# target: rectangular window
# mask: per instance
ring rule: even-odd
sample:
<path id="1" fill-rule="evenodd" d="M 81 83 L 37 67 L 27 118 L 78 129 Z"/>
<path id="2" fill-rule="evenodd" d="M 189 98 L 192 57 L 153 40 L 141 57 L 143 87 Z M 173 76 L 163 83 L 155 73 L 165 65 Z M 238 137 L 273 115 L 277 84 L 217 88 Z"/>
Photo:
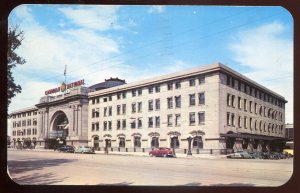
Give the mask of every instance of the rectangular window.
<path id="1" fill-rule="evenodd" d="M 155 119 L 155 127 L 160 127 L 160 116 L 156 116 Z"/>
<path id="2" fill-rule="evenodd" d="M 136 120 L 133 120 L 131 123 L 131 128 L 134 129 L 136 128 Z"/>
<path id="3" fill-rule="evenodd" d="M 112 106 L 109 106 L 109 116 L 112 116 Z"/>
<path id="4" fill-rule="evenodd" d="M 156 93 L 160 92 L 160 85 L 156 85 L 155 87 L 155 91 Z"/>
<path id="5" fill-rule="evenodd" d="M 148 128 L 153 128 L 153 117 L 148 117 Z"/>
<path id="6" fill-rule="evenodd" d="M 117 115 L 120 115 L 121 113 L 121 105 L 117 105 Z"/>
<path id="7" fill-rule="evenodd" d="M 126 92 L 123 92 L 122 94 L 122 98 L 125 99 L 126 97 Z"/>
<path id="8" fill-rule="evenodd" d="M 136 89 L 132 90 L 132 97 L 135 97 L 136 95 L 136 90 L 134 90 Z"/>
<path id="9" fill-rule="evenodd" d="M 181 82 L 180 81 L 176 81 L 175 84 L 175 89 L 180 89 L 181 87 Z"/>
<path id="10" fill-rule="evenodd" d="M 238 127 L 241 128 L 241 116 L 238 116 Z"/>
<path id="11" fill-rule="evenodd" d="M 100 100 L 98 97 L 96 100 L 97 105 L 98 103 L 99 105 Z"/>
<path id="12" fill-rule="evenodd" d="M 104 107 L 104 117 L 108 116 L 107 115 L 107 107 Z"/>
<path id="13" fill-rule="evenodd" d="M 199 112 L 198 115 L 199 124 L 204 124 L 205 122 L 205 112 Z"/>
<path id="14" fill-rule="evenodd" d="M 235 114 L 232 113 L 231 116 L 231 126 L 233 126 L 234 128 L 235 124 Z"/>
<path id="15" fill-rule="evenodd" d="M 112 130 L 112 121 L 108 121 L 108 130 Z"/>
<path id="16" fill-rule="evenodd" d="M 252 128 L 252 118 L 249 118 L 250 128 L 251 130 Z"/>
<path id="17" fill-rule="evenodd" d="M 168 114 L 170 115 L 167 115 L 167 126 L 172 126 L 172 114 Z"/>
<path id="18" fill-rule="evenodd" d="M 227 86 L 230 86 L 231 84 L 231 77 L 227 75 Z"/>
<path id="19" fill-rule="evenodd" d="M 205 93 L 203 92 L 199 93 L 198 94 L 199 100 L 199 104 L 202 105 L 206 104 L 205 103 Z"/>
<path id="20" fill-rule="evenodd" d="M 241 97 L 238 97 L 238 108 L 241 109 L 242 108 L 241 101 Z"/>
<path id="21" fill-rule="evenodd" d="M 175 96 L 175 107 L 177 108 L 181 108 L 181 96 Z"/>
<path id="22" fill-rule="evenodd" d="M 231 113 L 227 112 L 227 126 L 230 126 L 230 114 Z"/>
<path id="23" fill-rule="evenodd" d="M 121 93 L 117 93 L 117 100 L 120 100 L 121 98 Z"/>
<path id="24" fill-rule="evenodd" d="M 249 108 L 251 114 L 252 112 L 252 101 L 249 101 Z"/>
<path id="25" fill-rule="evenodd" d="M 142 128 L 142 118 L 138 118 L 138 127 L 139 129 Z"/>
<path id="26" fill-rule="evenodd" d="M 179 126 L 181 125 L 180 121 L 181 123 L 181 115 L 179 114 L 175 114 L 175 126 Z"/>
<path id="27" fill-rule="evenodd" d="M 153 111 L 153 100 L 149 100 L 148 103 L 148 111 Z"/>
<path id="28" fill-rule="evenodd" d="M 103 98 L 103 102 L 107 102 L 107 98 Z"/>
<path id="29" fill-rule="evenodd" d="M 254 103 L 254 111 L 256 115 L 257 113 L 257 103 Z"/>
<path id="30" fill-rule="evenodd" d="M 153 86 L 149 86 L 151 87 L 148 87 L 148 91 L 150 95 L 151 94 L 153 93 Z"/>
<path id="31" fill-rule="evenodd" d="M 189 82 L 189 86 L 195 86 L 195 81 L 196 83 L 195 78 L 192 79 L 190 79 Z"/>
<path id="32" fill-rule="evenodd" d="M 121 126 L 121 121 L 119 120 L 117 120 L 117 130 L 120 130 Z"/>
<path id="33" fill-rule="evenodd" d="M 234 109 L 235 107 L 235 95 L 232 95 L 231 100 L 231 104 Z"/>
<path id="34" fill-rule="evenodd" d="M 99 131 L 99 122 L 96 122 L 95 127 L 96 127 L 96 131 Z"/>
<path id="35" fill-rule="evenodd" d="M 230 100 L 231 96 L 230 94 L 229 94 L 227 94 L 227 106 L 232 106 L 230 105 L 231 99 Z"/>
<path id="36" fill-rule="evenodd" d="M 142 112 L 142 102 L 138 102 L 138 112 Z"/>
<path id="37" fill-rule="evenodd" d="M 160 110 L 160 99 L 156 99 L 155 102 L 155 106 L 156 110 Z"/>
<path id="38" fill-rule="evenodd" d="M 190 106 L 194 106 L 195 104 L 195 94 L 190 94 L 189 97 L 190 101 L 189 99 L 190 105 Z"/>
<path id="39" fill-rule="evenodd" d="M 203 75 L 204 76 L 200 76 L 199 79 L 199 85 L 206 83 L 205 82 L 205 76 Z"/>
<path id="40" fill-rule="evenodd" d="M 125 115 L 126 113 L 126 104 L 122 104 L 122 114 Z"/>
<path id="41" fill-rule="evenodd" d="M 123 119 L 122 122 L 122 129 L 126 129 L 126 119 Z"/>
<path id="42" fill-rule="evenodd" d="M 244 111 L 247 111 L 247 99 L 244 99 Z"/>
<path id="43" fill-rule="evenodd" d="M 174 108 L 173 107 L 173 98 L 172 97 L 168 97 L 167 100 L 168 109 Z"/>
<path id="44" fill-rule="evenodd" d="M 103 128 L 105 132 L 107 129 L 107 121 L 104 121 L 104 123 Z"/>
<path id="45" fill-rule="evenodd" d="M 142 89 L 139 89 L 138 91 L 138 95 L 141 96 L 142 94 Z"/>
<path id="46" fill-rule="evenodd" d="M 92 123 L 92 131 L 96 130 L 95 129 L 95 123 Z"/>
<path id="47" fill-rule="evenodd" d="M 27 125 L 30 126 L 31 126 L 31 119 L 28 119 L 27 121 Z"/>
<path id="48" fill-rule="evenodd" d="M 189 124 L 191 125 L 195 125 L 195 112 L 191 112 L 190 114 L 189 112 Z"/>
<path id="49" fill-rule="evenodd" d="M 112 101 L 112 96 L 109 96 L 109 101 Z"/>
<path id="50" fill-rule="evenodd" d="M 132 103 L 132 113 L 135 113 L 136 111 L 136 103 Z"/>
<path id="51" fill-rule="evenodd" d="M 167 89 L 169 90 L 173 90 L 173 83 L 171 82 L 167 84 Z"/>

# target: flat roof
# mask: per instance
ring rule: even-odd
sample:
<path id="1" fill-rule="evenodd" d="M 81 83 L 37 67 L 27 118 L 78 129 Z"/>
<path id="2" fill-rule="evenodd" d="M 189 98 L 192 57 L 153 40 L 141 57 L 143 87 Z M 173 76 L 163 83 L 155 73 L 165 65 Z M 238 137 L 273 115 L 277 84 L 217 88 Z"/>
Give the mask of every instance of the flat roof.
<path id="1" fill-rule="evenodd" d="M 14 114 L 17 114 L 26 112 L 31 111 L 38 110 L 38 108 L 36 107 L 27 107 L 29 108 L 24 108 L 14 111 L 9 114 L 10 116 Z"/>
<path id="2" fill-rule="evenodd" d="M 277 97 L 285 102 L 287 102 L 284 97 L 267 88 L 252 80 L 225 65 L 221 63 L 214 63 L 216 64 L 212 64 L 198 67 L 182 71 L 156 77 L 139 81 L 110 88 L 97 91 L 91 92 L 87 95 L 90 97 L 95 97 L 95 96 L 111 94 L 117 92 L 121 92 L 126 90 L 138 88 L 146 86 L 153 85 L 161 83 L 179 79 L 195 75 L 198 75 L 217 71 L 221 71 L 237 77 L 245 82 L 249 83 L 262 90 L 268 93 Z"/>

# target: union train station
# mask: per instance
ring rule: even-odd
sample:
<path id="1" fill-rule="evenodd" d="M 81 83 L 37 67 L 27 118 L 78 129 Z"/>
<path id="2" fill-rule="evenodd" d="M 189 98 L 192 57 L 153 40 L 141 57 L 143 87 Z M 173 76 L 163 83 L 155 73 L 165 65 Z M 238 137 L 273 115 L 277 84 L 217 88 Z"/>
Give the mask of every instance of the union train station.
<path id="1" fill-rule="evenodd" d="M 53 149 L 62 144 L 66 144 L 75 146 L 86 145 L 99 149 L 106 147 L 128 150 L 150 149 L 154 147 L 169 147 L 178 149 L 188 149 L 188 138 L 192 139 L 192 151 L 219 150 L 239 150 L 246 149 L 250 151 L 273 151 L 280 150 L 284 145 L 285 105 L 286 101 L 284 97 L 263 86 L 222 64 L 217 63 L 127 84 L 125 80 L 114 78 L 107 79 L 103 82 L 87 87 L 82 80 L 66 84 L 47 90 L 34 107 L 19 110 L 11 113 L 13 147 L 28 140 L 37 148 Z"/>

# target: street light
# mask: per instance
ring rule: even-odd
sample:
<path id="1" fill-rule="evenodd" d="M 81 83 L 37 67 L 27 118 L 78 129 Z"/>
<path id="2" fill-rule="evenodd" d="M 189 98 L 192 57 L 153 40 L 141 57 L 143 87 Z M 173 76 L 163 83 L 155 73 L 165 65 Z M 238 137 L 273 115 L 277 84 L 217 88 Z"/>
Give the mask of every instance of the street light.
<path id="1" fill-rule="evenodd" d="M 187 139 L 188 141 L 188 150 L 187 155 L 189 155 L 187 156 L 192 155 L 191 150 L 191 143 L 192 139 L 193 139 L 191 134 L 190 133 Z"/>

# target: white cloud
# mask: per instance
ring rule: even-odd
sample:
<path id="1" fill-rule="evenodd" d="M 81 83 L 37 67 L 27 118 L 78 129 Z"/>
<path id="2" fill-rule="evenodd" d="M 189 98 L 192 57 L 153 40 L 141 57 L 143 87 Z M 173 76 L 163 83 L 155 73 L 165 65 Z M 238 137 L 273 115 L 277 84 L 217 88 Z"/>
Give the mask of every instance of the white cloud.
<path id="1" fill-rule="evenodd" d="M 251 71 L 244 74 L 246 76 L 250 78 L 283 96 L 288 102 L 286 105 L 286 122 L 293 123 L 293 41 L 286 39 L 282 36 L 286 30 L 284 25 L 276 22 L 273 23 L 267 24 L 253 29 L 241 31 L 238 33 L 229 47 L 233 54 L 233 59 L 239 64 L 243 66 L 250 67 Z"/>
<path id="2" fill-rule="evenodd" d="M 157 5 L 153 6 L 152 6 L 148 9 L 148 13 L 152 14 L 156 13 L 159 14 L 164 13 L 165 10 L 165 6 Z"/>
<path id="3" fill-rule="evenodd" d="M 77 6 L 79 7 L 63 8 L 58 9 L 69 19 L 75 24 L 81 27 L 83 27 L 95 30 L 104 31 L 110 29 L 118 29 L 122 28 L 118 23 L 118 19 L 117 12 L 119 8 L 119 6 Z"/>

